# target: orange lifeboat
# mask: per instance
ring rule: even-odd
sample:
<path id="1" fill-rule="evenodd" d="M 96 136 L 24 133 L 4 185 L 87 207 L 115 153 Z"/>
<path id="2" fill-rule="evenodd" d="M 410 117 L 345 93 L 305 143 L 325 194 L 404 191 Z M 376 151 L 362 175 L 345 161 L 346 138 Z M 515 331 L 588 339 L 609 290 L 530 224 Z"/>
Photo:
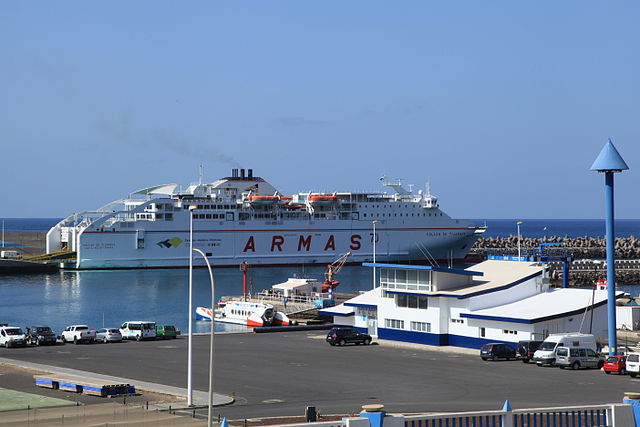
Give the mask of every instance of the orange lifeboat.
<path id="1" fill-rule="evenodd" d="M 331 195 L 323 195 L 315 194 L 313 195 L 309 195 L 307 200 L 310 204 L 315 205 L 324 205 L 335 204 L 338 200 L 337 196 Z"/>
<path id="2" fill-rule="evenodd" d="M 259 195 L 249 195 L 248 199 L 251 205 L 272 205 L 278 202 L 279 201 L 279 197 L 277 196 Z"/>

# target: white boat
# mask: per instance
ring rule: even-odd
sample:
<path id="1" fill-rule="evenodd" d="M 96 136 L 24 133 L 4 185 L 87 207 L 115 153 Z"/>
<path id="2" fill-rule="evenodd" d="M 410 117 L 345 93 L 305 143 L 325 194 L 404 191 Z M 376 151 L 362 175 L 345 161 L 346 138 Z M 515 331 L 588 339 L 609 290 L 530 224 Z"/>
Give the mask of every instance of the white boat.
<path id="1" fill-rule="evenodd" d="M 258 302 L 238 301 L 231 300 L 220 304 L 219 308 L 213 313 L 211 309 L 204 307 L 197 307 L 196 312 L 196 318 L 203 320 L 211 320 L 213 315 L 216 322 L 236 324 L 244 325 L 252 327 L 273 326 L 287 326 L 291 323 L 287 316 L 283 313 L 275 310 L 272 305 Z"/>
<path id="2" fill-rule="evenodd" d="M 46 241 L 47 253 L 75 252 L 75 261 L 65 262 L 62 268 L 81 269 L 181 268 L 189 266 L 189 234 L 192 221 L 194 246 L 204 251 L 215 266 L 235 266 L 245 260 L 255 265 L 328 264 L 340 254 L 351 250 L 351 263 L 371 262 L 374 257 L 374 238 L 377 262 L 397 262 L 462 259 L 485 229 L 467 220 L 452 219 L 441 210 L 436 197 L 428 189 L 417 194 L 404 188 L 400 182 L 382 181 L 395 192 L 302 192 L 286 198 L 262 178 L 253 176 L 253 170 L 234 169 L 231 176 L 208 183 L 199 182 L 182 189 L 177 184 L 163 185 L 143 189 L 99 209 L 72 214 L 48 230 Z M 194 266 L 205 267 L 204 259 L 194 257 Z"/>

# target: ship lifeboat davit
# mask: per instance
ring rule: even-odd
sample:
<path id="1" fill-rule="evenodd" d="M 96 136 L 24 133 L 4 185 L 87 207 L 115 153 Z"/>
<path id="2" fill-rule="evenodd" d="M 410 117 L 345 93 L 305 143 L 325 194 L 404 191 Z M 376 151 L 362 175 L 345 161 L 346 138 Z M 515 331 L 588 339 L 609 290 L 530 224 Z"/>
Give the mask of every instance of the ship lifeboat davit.
<path id="1" fill-rule="evenodd" d="M 308 198 L 308 202 L 312 205 L 330 205 L 335 204 L 338 200 L 337 196 L 331 195 L 327 195 L 313 194 L 315 195 L 310 195 Z"/>
<path id="2" fill-rule="evenodd" d="M 256 206 L 263 206 L 274 205 L 281 199 L 277 196 L 261 195 L 250 195 L 248 198 L 250 204 Z"/>
<path id="3" fill-rule="evenodd" d="M 196 310 L 196 319 L 199 320 L 209 320 L 209 321 L 213 320 L 213 314 L 211 309 L 210 308 L 202 307 L 197 307 Z"/>

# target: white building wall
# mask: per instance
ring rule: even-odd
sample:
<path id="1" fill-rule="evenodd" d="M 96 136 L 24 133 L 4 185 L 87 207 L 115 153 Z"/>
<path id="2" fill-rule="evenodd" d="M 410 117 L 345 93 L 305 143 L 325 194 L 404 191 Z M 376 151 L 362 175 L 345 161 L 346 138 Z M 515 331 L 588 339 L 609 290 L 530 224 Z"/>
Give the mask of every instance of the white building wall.
<path id="1" fill-rule="evenodd" d="M 493 292 L 472 297 L 467 299 L 469 302 L 467 306 L 469 310 L 478 310 L 515 302 L 520 300 L 537 294 L 546 289 L 546 285 L 543 284 L 542 276 L 540 275 L 504 290 Z"/>

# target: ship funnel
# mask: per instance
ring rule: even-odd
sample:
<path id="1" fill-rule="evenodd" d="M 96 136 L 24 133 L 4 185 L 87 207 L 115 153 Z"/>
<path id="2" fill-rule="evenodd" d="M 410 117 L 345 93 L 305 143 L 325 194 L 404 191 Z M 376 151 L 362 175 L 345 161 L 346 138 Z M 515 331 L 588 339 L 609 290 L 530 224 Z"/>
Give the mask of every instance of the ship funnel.
<path id="1" fill-rule="evenodd" d="M 248 177 L 249 179 L 253 179 L 253 171 L 252 169 L 248 169 Z"/>
<path id="2" fill-rule="evenodd" d="M 240 176 L 243 180 L 245 177 L 245 169 L 240 169 Z"/>

